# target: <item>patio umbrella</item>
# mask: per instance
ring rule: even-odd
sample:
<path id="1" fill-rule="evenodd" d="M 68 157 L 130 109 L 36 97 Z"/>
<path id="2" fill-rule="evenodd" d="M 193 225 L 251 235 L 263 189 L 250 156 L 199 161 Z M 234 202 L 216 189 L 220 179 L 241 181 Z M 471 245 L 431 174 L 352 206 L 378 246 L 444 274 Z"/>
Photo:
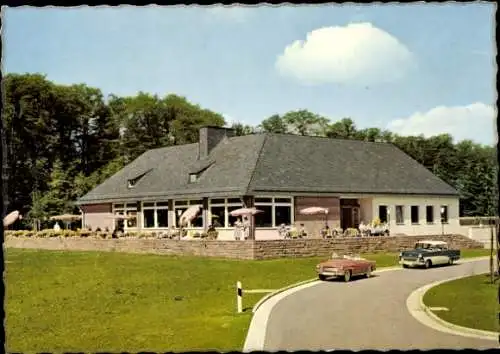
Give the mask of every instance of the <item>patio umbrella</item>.
<path id="1" fill-rule="evenodd" d="M 192 205 L 181 214 L 179 221 L 180 219 L 180 225 L 187 225 L 188 223 L 196 218 L 201 210 L 202 205 Z"/>
<path id="2" fill-rule="evenodd" d="M 81 215 L 69 214 L 61 214 L 63 215 L 58 215 L 50 217 L 50 220 L 56 220 L 63 221 L 65 224 L 67 229 L 69 227 L 69 223 L 73 221 L 79 220 L 83 219 Z"/>
<path id="3" fill-rule="evenodd" d="M 16 211 L 13 211 L 4 217 L 3 222 L 3 226 L 6 227 L 7 227 L 15 222 L 16 220 L 21 219 L 21 215 L 20 215 L 19 211 L 15 210 Z"/>
<path id="4" fill-rule="evenodd" d="M 317 207 L 309 207 L 299 211 L 300 214 L 305 215 L 311 215 L 324 214 L 325 216 L 325 224 L 327 224 L 328 209 L 327 208 Z"/>
<path id="5" fill-rule="evenodd" d="M 50 220 L 54 220 L 65 221 L 69 222 L 70 221 L 74 221 L 79 220 L 83 217 L 81 215 L 65 214 L 61 214 L 63 215 L 58 215 L 50 217 Z"/>
<path id="6" fill-rule="evenodd" d="M 230 215 L 234 217 L 243 216 L 254 215 L 258 213 L 262 213 L 264 211 L 253 208 L 239 208 L 241 209 L 237 209 L 230 212 Z"/>
<path id="7" fill-rule="evenodd" d="M 126 220 L 133 219 L 137 216 L 133 215 L 128 215 L 114 214 L 116 215 L 111 215 L 107 217 L 110 218 L 117 220 Z"/>

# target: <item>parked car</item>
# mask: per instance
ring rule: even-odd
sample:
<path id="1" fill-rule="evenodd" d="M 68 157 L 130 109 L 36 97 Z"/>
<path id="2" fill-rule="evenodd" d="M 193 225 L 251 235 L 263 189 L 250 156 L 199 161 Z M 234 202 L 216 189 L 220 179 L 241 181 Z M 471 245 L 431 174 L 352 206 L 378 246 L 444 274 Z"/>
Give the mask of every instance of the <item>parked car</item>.
<path id="1" fill-rule="evenodd" d="M 376 271 L 376 262 L 364 259 L 364 258 L 353 256 L 339 256 L 333 253 L 332 258 L 317 265 L 316 267 L 316 271 L 320 280 L 326 280 L 327 278 L 342 277 L 344 281 L 349 282 L 353 276 L 365 275 L 368 278 L 375 269 Z"/>
<path id="2" fill-rule="evenodd" d="M 415 249 L 401 252 L 399 257 L 400 261 L 399 262 L 404 268 L 413 267 L 422 267 L 429 268 L 435 265 L 441 265 L 446 264 L 450 265 L 454 262 L 460 259 L 460 250 L 454 250 L 449 248 L 446 242 L 442 241 L 424 240 L 426 241 L 420 241 L 415 244 Z"/>

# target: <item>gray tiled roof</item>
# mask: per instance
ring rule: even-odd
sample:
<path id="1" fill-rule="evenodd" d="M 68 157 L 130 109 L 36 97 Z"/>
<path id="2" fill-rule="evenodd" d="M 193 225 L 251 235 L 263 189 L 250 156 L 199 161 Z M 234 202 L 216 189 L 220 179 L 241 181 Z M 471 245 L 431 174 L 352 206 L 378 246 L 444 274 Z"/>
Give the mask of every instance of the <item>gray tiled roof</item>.
<path id="1" fill-rule="evenodd" d="M 238 196 L 263 192 L 358 193 L 385 193 L 444 195 L 458 195 L 455 190 L 407 155 L 391 144 L 274 134 L 257 134 L 226 139 L 217 145 L 206 159 L 198 161 L 198 143 L 155 149 L 146 152 L 113 176 L 81 198 L 77 203 L 82 204 L 116 200 L 158 199 L 164 197 Z M 196 183 L 189 183 L 189 174 L 197 172 L 207 167 Z M 138 180 L 133 188 L 128 188 L 128 180 L 135 178 L 146 172 L 144 176 Z"/>

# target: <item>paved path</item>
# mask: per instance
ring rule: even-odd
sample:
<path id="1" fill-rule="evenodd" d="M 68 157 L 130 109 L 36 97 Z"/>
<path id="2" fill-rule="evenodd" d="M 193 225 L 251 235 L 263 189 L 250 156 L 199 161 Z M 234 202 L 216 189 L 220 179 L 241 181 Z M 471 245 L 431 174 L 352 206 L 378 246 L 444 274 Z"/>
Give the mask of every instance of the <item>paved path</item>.
<path id="1" fill-rule="evenodd" d="M 495 341 L 484 340 L 452 335 L 434 330 L 422 324 L 411 316 L 406 305 L 406 301 L 411 292 L 428 283 L 456 276 L 480 274 L 489 270 L 489 260 L 469 262 L 451 266 L 428 269 L 404 269 L 381 273 L 368 279 L 353 280 L 347 284 L 339 280 L 328 281 L 299 291 L 281 300 L 273 309 L 269 317 L 264 345 L 264 351 L 286 350 L 291 351 L 301 350 L 364 349 L 375 349 L 379 350 L 394 349 L 439 349 L 443 348 L 458 349 L 470 348 L 477 349 L 499 347 Z"/>

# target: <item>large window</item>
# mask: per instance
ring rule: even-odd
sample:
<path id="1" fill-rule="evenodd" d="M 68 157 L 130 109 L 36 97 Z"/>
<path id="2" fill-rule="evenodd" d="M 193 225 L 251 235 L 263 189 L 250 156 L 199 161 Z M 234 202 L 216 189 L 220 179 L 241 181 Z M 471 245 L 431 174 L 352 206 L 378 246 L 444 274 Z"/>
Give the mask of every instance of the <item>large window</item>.
<path id="1" fill-rule="evenodd" d="M 388 221 L 388 207 L 385 205 L 379 205 L 378 210 L 378 216 L 381 223 L 387 223 Z"/>
<path id="2" fill-rule="evenodd" d="M 418 224 L 419 222 L 419 206 L 411 206 L 411 223 L 414 224 Z"/>
<path id="3" fill-rule="evenodd" d="M 143 228 L 168 228 L 168 202 L 166 201 L 164 202 L 143 202 L 142 206 L 143 218 Z"/>
<path id="4" fill-rule="evenodd" d="M 432 205 L 428 205 L 427 207 L 426 205 L 426 220 L 427 224 L 433 224 L 434 222 L 434 208 Z"/>
<path id="5" fill-rule="evenodd" d="M 404 223 L 404 206 L 400 205 L 396 205 L 396 224 L 401 225 L 405 224 Z"/>
<path id="6" fill-rule="evenodd" d="M 178 200 L 174 201 L 175 223 L 176 227 L 180 227 L 180 218 L 185 211 L 191 206 L 198 205 L 203 206 L 203 200 Z M 203 227 L 203 212 L 201 207 L 199 212 L 195 219 L 188 223 L 187 228 L 199 228 Z"/>
<path id="7" fill-rule="evenodd" d="M 116 219 L 118 225 L 123 225 L 125 229 L 130 228 L 137 228 L 137 203 L 127 203 L 125 204 L 113 204 L 113 215 L 120 215 L 127 216 L 127 219 Z"/>
<path id="8" fill-rule="evenodd" d="M 255 215 L 255 227 L 278 227 L 282 224 L 289 225 L 293 223 L 293 209 L 292 207 L 293 203 L 291 197 L 255 197 L 255 208 L 264 212 Z"/>
<path id="9" fill-rule="evenodd" d="M 216 199 L 210 199 L 209 201 L 210 219 L 209 223 L 217 227 L 222 227 L 226 228 L 233 227 L 235 222 L 238 219 L 228 214 L 232 211 L 244 207 L 240 198 L 218 198 Z"/>
<path id="10" fill-rule="evenodd" d="M 444 223 L 448 223 L 448 206 L 446 205 L 441 205 L 440 209 L 441 215 L 441 222 Z"/>

